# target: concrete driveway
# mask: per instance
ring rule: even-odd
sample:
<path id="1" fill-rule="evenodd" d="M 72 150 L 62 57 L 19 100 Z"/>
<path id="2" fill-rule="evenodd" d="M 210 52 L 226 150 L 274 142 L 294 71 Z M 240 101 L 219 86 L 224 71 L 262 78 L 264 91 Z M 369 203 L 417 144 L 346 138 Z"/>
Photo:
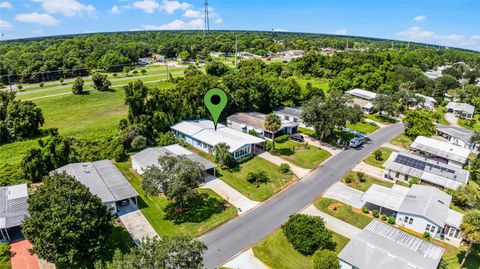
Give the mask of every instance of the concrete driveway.
<path id="1" fill-rule="evenodd" d="M 459 126 L 458 123 L 458 118 L 452 113 L 445 113 L 444 116 L 446 121 L 449 122 L 450 125 L 456 126 L 458 127 Z"/>
<path id="2" fill-rule="evenodd" d="M 211 175 L 206 177 L 205 183 L 199 188 L 207 188 L 212 190 L 234 206 L 236 207 L 239 215 L 243 214 L 247 212 L 258 205 L 259 202 L 251 200 L 224 182 L 220 179 Z"/>
<path id="3" fill-rule="evenodd" d="M 372 177 L 382 180 L 384 180 L 384 169 L 379 168 L 365 163 L 364 162 L 360 162 L 353 170 L 353 171 L 357 171 L 362 172 Z"/>
<path id="4" fill-rule="evenodd" d="M 334 199 L 349 205 L 356 208 L 360 208 L 364 205 L 363 204 L 360 199 L 364 192 L 351 188 L 340 182 L 337 182 L 330 188 L 324 193 L 323 197 Z"/>
<path id="5" fill-rule="evenodd" d="M 279 166 L 284 163 L 288 163 L 291 169 L 291 170 L 298 178 L 302 178 L 308 174 L 311 170 L 300 167 L 280 157 L 273 155 L 270 153 L 266 151 L 262 152 L 263 153 L 258 154 L 258 156 L 278 166 Z"/>
<path id="6" fill-rule="evenodd" d="M 300 213 L 313 216 L 321 216 L 324 221 L 327 228 L 350 239 L 354 237 L 358 233 L 362 230 L 354 226 L 339 219 L 333 217 L 317 209 L 314 205 L 310 205 L 302 211 Z"/>
<path id="7" fill-rule="evenodd" d="M 120 207 L 118 213 L 120 219 L 136 244 L 139 245 L 142 239 L 146 237 L 153 237 L 158 236 L 156 232 L 140 210 L 138 208 L 136 204 L 131 201 L 128 205 Z"/>
<path id="8" fill-rule="evenodd" d="M 222 266 L 227 268 L 242 269 L 269 269 L 269 267 L 264 264 L 264 263 L 254 256 L 254 254 L 252 248 L 251 248 L 237 256 Z"/>
<path id="9" fill-rule="evenodd" d="M 11 261 L 12 269 L 39 269 L 39 263 L 37 255 L 32 255 L 29 251 L 33 246 L 28 240 L 24 239 L 15 242 L 10 244 L 12 256 L 11 257 Z"/>

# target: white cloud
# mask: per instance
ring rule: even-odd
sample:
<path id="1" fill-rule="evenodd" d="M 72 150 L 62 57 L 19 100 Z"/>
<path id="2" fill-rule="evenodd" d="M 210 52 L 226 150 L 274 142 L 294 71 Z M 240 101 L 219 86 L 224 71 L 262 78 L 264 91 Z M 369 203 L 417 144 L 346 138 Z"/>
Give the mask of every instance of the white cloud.
<path id="1" fill-rule="evenodd" d="M 13 27 L 13 25 L 7 21 L 1 20 L 0 18 L 0 29 L 3 30 L 11 30 Z"/>
<path id="2" fill-rule="evenodd" d="M 471 40 L 480 40 L 480 35 L 472 35 L 471 38 Z"/>
<path id="3" fill-rule="evenodd" d="M 421 15 L 414 17 L 414 19 L 412 20 L 419 22 L 425 21 L 427 18 L 425 15 Z"/>
<path id="4" fill-rule="evenodd" d="M 219 18 L 218 18 L 214 20 L 214 23 L 217 24 L 222 24 L 223 23 L 223 19 Z"/>
<path id="5" fill-rule="evenodd" d="M 16 15 L 15 19 L 20 22 L 35 23 L 43 25 L 52 26 L 58 25 L 59 21 L 50 15 L 48 14 L 41 14 L 34 12 L 32 13 L 25 13 Z"/>
<path id="6" fill-rule="evenodd" d="M 334 30 L 333 34 L 338 35 L 346 35 L 347 33 L 347 29 L 340 29 L 335 31 Z"/>
<path id="7" fill-rule="evenodd" d="M 95 7 L 91 5 L 86 5 L 79 2 L 75 0 L 34 0 L 32 1 L 41 3 L 41 7 L 48 13 L 52 14 L 59 13 L 65 16 L 70 17 L 80 15 L 85 12 L 92 15 L 95 11 Z"/>
<path id="8" fill-rule="evenodd" d="M 405 31 L 398 32 L 396 35 L 399 37 L 402 37 L 411 40 L 418 40 L 418 41 L 431 39 L 435 37 L 435 33 L 430 31 L 423 30 L 423 29 L 417 26 L 413 26 Z"/>
<path id="9" fill-rule="evenodd" d="M 189 21 L 185 21 L 178 19 L 175 20 L 169 23 L 160 25 L 142 25 L 142 30 L 194 30 L 203 29 L 204 23 L 203 19 L 196 19 Z M 139 29 L 135 29 L 133 30 L 137 30 Z"/>
<path id="10" fill-rule="evenodd" d="M 448 34 L 438 34 L 434 32 L 423 29 L 417 26 L 414 26 L 404 31 L 399 32 L 395 35 L 410 41 L 431 42 L 445 46 L 458 47 L 480 50 L 480 35 L 476 35 L 466 36 L 462 34 L 454 34 L 456 33 Z"/>
<path id="11" fill-rule="evenodd" d="M 43 34 L 44 33 L 43 29 L 36 29 L 32 31 L 34 34 Z"/>
<path id="12" fill-rule="evenodd" d="M 162 2 L 161 9 L 170 14 L 174 13 L 177 10 L 188 10 L 193 8 L 194 7 L 190 4 L 185 2 L 181 2 L 174 0 L 163 0 Z"/>
<path id="13" fill-rule="evenodd" d="M 183 15 L 184 17 L 191 18 L 199 18 L 203 17 L 203 13 L 199 11 L 191 10 L 193 9 L 188 9 L 188 11 L 187 9 Z"/>
<path id="14" fill-rule="evenodd" d="M 153 0 L 145 0 L 141 1 L 137 1 L 133 3 L 133 7 L 138 9 L 142 9 L 144 12 L 148 13 L 152 13 L 161 6 L 160 5 L 158 2 L 157 2 Z"/>
<path id="15" fill-rule="evenodd" d="M 120 14 L 120 8 L 118 6 L 114 5 L 110 11 L 111 13 L 116 14 Z"/>
<path id="16" fill-rule="evenodd" d="M 7 1 L 3 1 L 5 2 L 0 2 L 0 8 L 12 9 L 13 7 L 11 3 Z"/>
<path id="17" fill-rule="evenodd" d="M 286 32 L 289 30 L 282 28 L 276 28 L 271 30 L 274 32 Z"/>

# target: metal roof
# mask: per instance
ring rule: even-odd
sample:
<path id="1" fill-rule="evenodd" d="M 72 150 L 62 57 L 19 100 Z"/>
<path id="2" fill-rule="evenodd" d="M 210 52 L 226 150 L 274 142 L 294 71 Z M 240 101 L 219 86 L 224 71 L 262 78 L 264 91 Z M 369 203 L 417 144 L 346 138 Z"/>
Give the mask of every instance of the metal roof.
<path id="1" fill-rule="evenodd" d="M 273 111 L 275 113 L 282 114 L 294 117 L 300 117 L 302 113 L 303 109 L 302 107 L 285 107 L 283 106 L 278 108 Z"/>
<path id="2" fill-rule="evenodd" d="M 469 172 L 463 169 L 434 161 L 409 153 L 403 152 L 393 152 L 389 158 L 384 164 L 385 169 L 397 172 L 445 187 L 451 189 L 455 189 L 468 182 Z"/>
<path id="3" fill-rule="evenodd" d="M 64 172 L 72 176 L 84 185 L 88 187 L 91 193 L 97 195 L 105 203 L 119 201 L 138 196 L 137 191 L 131 186 L 127 180 L 116 167 L 109 160 L 102 160 L 100 161 L 68 164 L 54 171 L 60 173 Z"/>
<path id="4" fill-rule="evenodd" d="M 447 218 L 449 209 L 451 202 L 451 196 L 433 186 L 417 185 L 415 184 L 411 186 L 410 190 L 403 201 L 398 211 L 403 213 L 425 217 L 440 227 L 443 227 Z"/>
<path id="5" fill-rule="evenodd" d="M 454 161 L 459 163 L 466 164 L 467 161 L 470 154 L 470 150 L 465 148 L 460 147 L 452 144 L 435 139 L 430 138 L 423 136 L 418 136 L 415 140 L 410 146 L 413 149 L 428 153 L 435 156 L 441 157 L 445 159 Z"/>
<path id="6" fill-rule="evenodd" d="M 0 229 L 15 227 L 21 225 L 24 219 L 28 214 L 28 191 L 27 184 L 27 183 L 9 186 L 4 186 L 0 187 Z"/>
<path id="7" fill-rule="evenodd" d="M 250 144 L 256 144 L 265 142 L 265 140 L 236 130 L 228 127 L 222 124 L 217 124 L 217 130 L 214 129 L 214 123 L 209 120 L 201 119 L 203 120 L 192 120 L 182 121 L 172 126 L 171 129 L 196 139 L 209 145 L 214 146 L 222 142 L 223 142 L 230 146 L 230 152 L 234 152 L 244 146 Z"/>
<path id="8" fill-rule="evenodd" d="M 459 139 L 463 141 L 468 145 L 472 144 L 471 143 L 471 139 L 474 133 L 474 132 L 467 129 L 455 126 L 442 125 L 438 124 L 437 123 L 436 128 L 439 132 L 444 133 L 451 136 Z"/>
<path id="9" fill-rule="evenodd" d="M 355 96 L 370 101 L 376 98 L 377 94 L 373 92 L 362 89 L 356 88 L 345 92 L 348 94 L 352 96 Z"/>
<path id="10" fill-rule="evenodd" d="M 448 103 L 446 107 L 447 109 L 451 109 L 455 111 L 460 111 L 465 112 L 469 114 L 474 114 L 475 107 L 469 104 L 465 103 L 461 103 L 453 102 L 452 101 Z"/>
<path id="11" fill-rule="evenodd" d="M 419 269 L 436 269 L 444 252 L 444 249 L 379 221 L 374 220 L 368 225 L 349 242 L 338 255 L 340 259 L 360 269 L 381 269 L 385 268 L 406 269 L 418 268 Z"/>
<path id="12" fill-rule="evenodd" d="M 227 121 L 230 121 L 235 122 L 239 124 L 244 124 L 265 131 L 265 122 L 267 115 L 262 113 L 254 112 L 247 113 L 243 112 L 239 112 L 232 115 L 227 118 Z M 298 126 L 298 123 L 287 121 L 283 119 L 281 119 L 281 125 L 279 129 L 277 131 L 282 129 L 286 127 L 293 127 Z"/>
<path id="13" fill-rule="evenodd" d="M 148 148 L 139 152 L 131 157 L 133 161 L 134 160 L 140 165 L 143 170 L 150 166 L 158 166 L 158 158 L 166 154 L 171 154 L 177 156 L 181 155 L 185 156 L 189 159 L 198 163 L 204 167 L 204 170 L 215 168 L 215 164 L 196 154 L 188 150 L 177 144 L 173 144 L 165 147 L 152 148 Z"/>
<path id="14" fill-rule="evenodd" d="M 410 189 L 408 187 L 404 187 L 396 184 L 392 186 L 392 188 L 387 187 L 375 184 L 372 184 L 366 192 L 360 198 L 362 202 L 367 202 L 373 204 L 378 205 L 384 208 L 387 208 L 391 210 L 397 211 L 405 198 Z"/>

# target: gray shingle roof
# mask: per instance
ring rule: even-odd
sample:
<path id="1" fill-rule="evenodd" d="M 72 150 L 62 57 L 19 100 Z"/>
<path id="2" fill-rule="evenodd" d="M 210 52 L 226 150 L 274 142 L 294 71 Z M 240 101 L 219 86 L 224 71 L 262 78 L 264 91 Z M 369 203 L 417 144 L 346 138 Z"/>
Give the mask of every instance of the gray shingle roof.
<path id="1" fill-rule="evenodd" d="M 444 252 L 444 249 L 395 228 L 387 224 L 374 220 L 352 239 L 338 255 L 340 259 L 360 269 L 381 269 L 385 268 L 406 269 L 411 269 L 415 268 L 422 269 L 436 269 Z"/>
<path id="2" fill-rule="evenodd" d="M 2 229 L 14 227 L 21 225 L 24 219 L 28 214 L 28 194 L 27 183 L 23 184 L 8 186 L 4 186 L 0 187 L 0 228 Z"/>
<path id="3" fill-rule="evenodd" d="M 470 145 L 471 143 L 471 139 L 474 133 L 474 132 L 464 128 L 454 126 L 442 125 L 438 124 L 436 127 L 438 131 L 446 134 L 459 139 L 463 141 L 467 144 Z"/>
<path id="4" fill-rule="evenodd" d="M 261 130 L 265 130 L 265 122 L 267 115 L 262 113 L 254 112 L 244 113 L 246 112 L 240 112 L 232 115 L 227 118 L 227 122 L 229 121 L 236 122 L 236 123 L 249 125 Z M 281 119 L 281 125 L 279 129 L 280 130 L 286 127 L 291 127 L 298 126 L 298 123 L 286 121 L 286 120 Z"/>
<path id="5" fill-rule="evenodd" d="M 435 187 L 422 185 L 413 185 L 403 201 L 398 211 L 412 215 L 422 216 L 428 219 L 440 227 L 443 227 L 448 216 L 449 207 L 451 203 L 451 196 Z"/>
<path id="6" fill-rule="evenodd" d="M 98 196 L 105 203 L 119 201 L 138 196 L 137 191 L 131 186 L 127 180 L 116 167 L 109 160 L 104 160 L 100 161 L 69 164 L 54 171 L 61 173 L 64 172 L 76 178 L 81 183 L 89 188 L 90 192 Z"/>
<path id="7" fill-rule="evenodd" d="M 139 152 L 131 157 L 133 161 L 134 160 L 141 165 L 142 169 L 145 169 L 150 166 L 158 166 L 158 158 L 166 154 L 179 155 L 183 155 L 187 157 L 187 158 L 200 164 L 204 167 L 205 170 L 211 169 L 215 168 L 215 164 L 200 156 L 186 149 L 179 145 L 175 144 L 164 147 L 154 148 L 148 148 Z"/>

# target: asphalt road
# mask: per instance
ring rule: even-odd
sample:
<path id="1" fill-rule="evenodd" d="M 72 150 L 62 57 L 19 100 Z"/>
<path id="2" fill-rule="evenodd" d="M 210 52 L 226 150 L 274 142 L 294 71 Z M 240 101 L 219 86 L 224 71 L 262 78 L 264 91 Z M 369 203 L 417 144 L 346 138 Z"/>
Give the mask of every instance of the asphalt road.
<path id="1" fill-rule="evenodd" d="M 342 152 L 332 158 L 321 167 L 313 171 L 297 183 L 279 194 L 273 197 L 251 211 L 198 238 L 207 245 L 208 249 L 204 255 L 204 263 L 207 268 L 215 268 L 220 266 L 237 254 L 258 242 L 280 227 L 286 221 L 290 215 L 298 212 L 318 198 L 325 191 L 345 174 L 352 169 L 369 154 L 383 144 L 402 132 L 403 128 L 403 124 L 399 123 L 381 129 L 370 136 L 371 142 L 365 145 L 360 149 L 350 149 Z"/>

